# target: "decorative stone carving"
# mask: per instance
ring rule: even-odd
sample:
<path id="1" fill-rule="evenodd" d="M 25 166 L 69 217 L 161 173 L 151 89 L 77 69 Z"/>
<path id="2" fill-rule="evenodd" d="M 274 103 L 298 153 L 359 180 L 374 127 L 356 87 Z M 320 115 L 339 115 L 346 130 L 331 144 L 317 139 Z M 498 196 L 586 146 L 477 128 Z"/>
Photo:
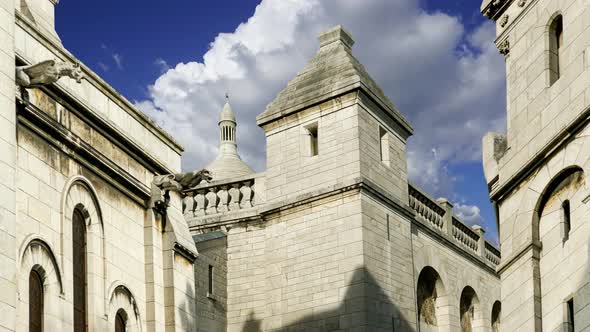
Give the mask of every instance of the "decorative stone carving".
<path id="1" fill-rule="evenodd" d="M 171 191 L 181 192 L 194 187 L 204 181 L 209 182 L 212 178 L 208 170 L 203 170 L 185 173 L 169 174 L 156 176 L 152 182 L 151 189 L 151 197 L 149 207 L 154 209 L 159 213 L 163 214 L 168 205 L 169 199 L 168 192 Z"/>
<path id="2" fill-rule="evenodd" d="M 510 50 L 510 44 L 508 39 L 506 39 L 498 45 L 498 49 L 501 55 L 507 56 L 509 54 Z"/>
<path id="3" fill-rule="evenodd" d="M 507 14 L 505 14 L 501 19 L 499 23 L 502 28 L 504 28 L 507 24 L 509 20 L 509 15 Z"/>
<path id="4" fill-rule="evenodd" d="M 67 76 L 75 80 L 80 84 L 84 76 L 78 63 L 74 64 L 63 62 L 57 62 L 54 60 L 47 60 L 37 64 L 24 66 L 16 66 L 15 78 L 16 84 L 20 87 L 22 98 L 26 104 L 29 101 L 27 89 L 39 87 L 52 84 L 58 81 L 62 76 Z"/>
<path id="5" fill-rule="evenodd" d="M 506 1 L 507 0 L 492 0 L 494 1 L 487 0 L 487 6 L 486 4 L 483 8 L 482 6 L 482 12 L 484 16 L 490 19 L 496 19 L 498 15 L 502 14 L 501 13 L 501 10 L 504 5 Z"/>
<path id="6" fill-rule="evenodd" d="M 33 88 L 51 84 L 57 82 L 61 77 L 66 76 L 70 77 L 80 83 L 84 76 L 78 63 L 74 64 L 63 62 L 57 62 L 53 60 L 47 60 L 37 64 L 16 67 L 16 83 L 20 86 L 26 88 Z"/>
<path id="7" fill-rule="evenodd" d="M 520 7 L 524 7 L 526 5 L 527 1 L 528 0 L 519 0 L 518 5 Z"/>

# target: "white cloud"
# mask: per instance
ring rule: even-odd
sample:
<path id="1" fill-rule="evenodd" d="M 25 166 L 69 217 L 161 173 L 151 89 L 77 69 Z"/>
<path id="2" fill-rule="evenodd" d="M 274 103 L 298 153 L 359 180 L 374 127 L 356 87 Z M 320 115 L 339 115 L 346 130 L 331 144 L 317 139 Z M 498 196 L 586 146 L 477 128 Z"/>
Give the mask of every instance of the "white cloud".
<path id="1" fill-rule="evenodd" d="M 121 55 L 117 53 L 113 53 L 112 56 L 112 57 L 114 61 L 117 66 L 118 69 L 123 69 L 123 63 L 122 65 L 123 59 Z"/>
<path id="2" fill-rule="evenodd" d="M 483 220 L 479 206 L 458 203 L 454 203 L 453 210 L 456 216 L 467 224 L 471 226 L 478 225 L 483 225 Z"/>
<path id="3" fill-rule="evenodd" d="M 255 119 L 314 54 L 318 46 L 316 37 L 318 33 L 336 24 L 343 24 L 356 40 L 353 52 L 415 128 L 415 134 L 408 142 L 409 175 L 416 183 L 434 195 L 450 197 L 456 179 L 447 169 L 454 163 L 480 159 L 480 138 L 487 130 L 503 130 L 505 110 L 503 60 L 493 44 L 493 25 L 488 23 L 471 32 L 466 32 L 459 18 L 436 12 L 430 13 L 420 9 L 420 0 L 263 0 L 251 17 L 232 32 L 219 34 L 211 44 L 202 62 L 194 61 L 180 63 L 166 71 L 149 87 L 150 99 L 138 102 L 138 106 L 179 139 L 186 149 L 183 167 L 188 170 L 203 167 L 216 156 L 217 144 L 217 117 L 223 104 L 225 92 L 229 92 L 232 105 L 238 117 L 238 142 L 242 157 L 257 170 L 263 170 L 265 162 L 263 131 L 255 125 Z"/>
<path id="4" fill-rule="evenodd" d="M 110 67 L 104 63 L 102 62 L 98 62 L 98 66 L 105 72 L 108 72 L 110 69 Z"/>

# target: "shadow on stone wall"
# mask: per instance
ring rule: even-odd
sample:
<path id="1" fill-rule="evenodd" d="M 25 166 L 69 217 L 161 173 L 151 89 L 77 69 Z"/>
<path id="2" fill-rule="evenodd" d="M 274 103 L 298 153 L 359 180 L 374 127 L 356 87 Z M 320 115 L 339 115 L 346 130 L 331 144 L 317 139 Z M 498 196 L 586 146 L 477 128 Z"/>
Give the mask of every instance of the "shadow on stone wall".
<path id="1" fill-rule="evenodd" d="M 344 299 L 336 309 L 323 311 L 306 315 L 291 324 L 276 328 L 264 330 L 268 331 L 297 331 L 322 332 L 327 331 L 372 330 L 402 332 L 415 331 L 414 324 L 410 323 L 398 307 L 389 298 L 372 275 L 364 266 L 356 270 L 349 281 Z M 263 320 L 255 317 L 254 312 L 250 312 L 248 320 L 243 324 L 242 332 L 254 332 L 263 331 Z"/>

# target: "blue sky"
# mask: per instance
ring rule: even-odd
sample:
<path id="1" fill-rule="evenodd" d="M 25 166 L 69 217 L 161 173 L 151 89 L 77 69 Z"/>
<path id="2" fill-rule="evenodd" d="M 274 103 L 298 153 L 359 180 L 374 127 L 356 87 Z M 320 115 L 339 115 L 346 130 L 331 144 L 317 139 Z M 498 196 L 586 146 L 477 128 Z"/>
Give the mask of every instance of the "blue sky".
<path id="1" fill-rule="evenodd" d="M 400 0 L 223 0 L 209 1 L 177 0 L 172 2 L 128 0 L 124 1 L 105 0 L 100 2 L 61 1 L 56 10 L 56 28 L 66 48 L 165 128 L 172 132 L 187 149 L 183 168 L 190 169 L 202 167 L 216 155 L 216 119 L 223 103 L 223 96 L 228 90 L 239 121 L 238 136 L 241 156 L 257 170 L 264 170 L 264 136 L 253 120 L 317 50 L 316 34 L 330 26 L 342 23 L 353 35 L 356 41 L 354 53 L 416 129 L 408 144 L 409 172 L 413 181 L 436 197 L 445 196 L 455 203 L 456 212 L 471 224 L 483 224 L 490 239 L 496 239 L 495 221 L 482 171 L 480 153 L 480 138 L 487 130 L 504 131 L 505 121 L 504 62 L 493 44 L 493 25 L 479 14 L 480 1 Z"/>

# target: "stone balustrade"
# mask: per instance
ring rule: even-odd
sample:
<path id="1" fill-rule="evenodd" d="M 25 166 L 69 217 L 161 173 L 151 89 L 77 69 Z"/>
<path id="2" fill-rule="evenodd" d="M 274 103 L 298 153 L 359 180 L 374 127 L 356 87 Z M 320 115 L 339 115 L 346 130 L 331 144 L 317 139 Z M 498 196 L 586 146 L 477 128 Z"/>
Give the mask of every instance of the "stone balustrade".
<path id="1" fill-rule="evenodd" d="M 446 211 L 441 207 L 434 201 L 422 193 L 417 189 L 409 185 L 409 204 L 411 208 L 417 212 L 417 217 L 423 220 L 422 221 L 430 224 L 436 228 L 442 230 L 443 224 L 443 217 Z"/>
<path id="2" fill-rule="evenodd" d="M 477 253 L 478 249 L 479 235 L 473 231 L 470 227 L 464 224 L 456 218 L 453 218 L 453 225 L 452 232 L 453 238 L 463 245 L 467 249 Z"/>
<path id="3" fill-rule="evenodd" d="M 444 199 L 437 201 L 433 199 L 411 184 L 409 186 L 409 205 L 416 213 L 416 218 L 424 224 L 430 226 L 443 235 L 463 248 L 468 252 L 480 257 L 493 266 L 500 264 L 500 251 L 491 243 L 483 238 L 484 230 L 479 226 L 469 227 L 456 217 L 452 215 L 452 205 Z"/>
<path id="4" fill-rule="evenodd" d="M 256 181 L 256 177 L 248 177 L 240 179 L 232 180 L 222 183 L 214 182 L 198 186 L 192 189 L 185 191 L 186 196 L 183 201 L 183 213 L 187 219 L 196 217 L 236 211 L 251 208 L 255 205 L 255 194 L 254 189 Z"/>

